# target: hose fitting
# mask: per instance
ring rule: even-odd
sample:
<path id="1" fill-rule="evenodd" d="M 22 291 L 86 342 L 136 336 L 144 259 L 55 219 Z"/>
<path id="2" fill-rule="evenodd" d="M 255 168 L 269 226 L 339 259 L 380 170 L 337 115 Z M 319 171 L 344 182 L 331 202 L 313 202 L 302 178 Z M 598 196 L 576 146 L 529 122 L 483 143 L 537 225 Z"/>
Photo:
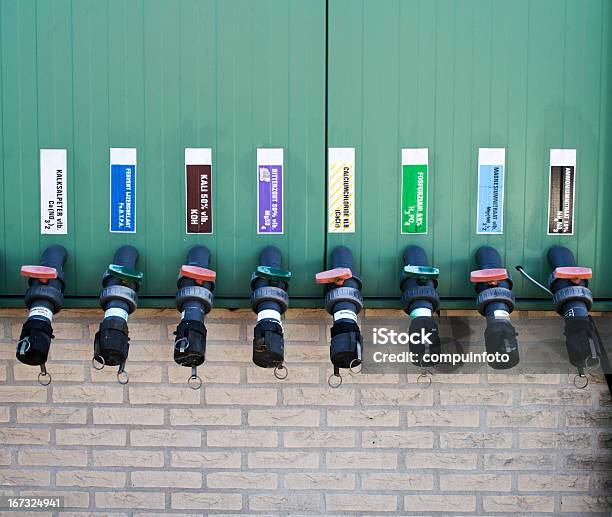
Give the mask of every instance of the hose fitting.
<path id="1" fill-rule="evenodd" d="M 214 299 L 213 293 L 216 279 L 216 272 L 208 269 L 211 253 L 205 246 L 198 245 L 191 248 L 187 255 L 185 264 L 180 268 L 177 283 L 178 290 L 175 301 L 177 310 L 181 313 L 181 320 L 175 332 L 174 351 L 174 360 L 178 365 L 192 368 L 192 374 L 188 379 L 188 385 L 194 389 L 199 389 L 202 385 L 202 381 L 197 372 L 197 367 L 205 362 L 207 329 L 204 323 L 205 315 L 212 310 Z"/>
<path id="2" fill-rule="evenodd" d="M 94 355 L 92 361 L 92 366 L 99 370 L 107 366 L 119 366 L 117 377 L 119 384 L 126 384 L 129 380 L 125 367 L 129 350 L 128 315 L 136 310 L 138 303 L 137 292 L 144 274 L 135 269 L 139 254 L 135 247 L 129 246 L 122 246 L 116 251 L 113 263 L 109 265 L 102 278 L 102 291 L 100 297 L 100 304 L 105 312 L 104 317 L 94 339 Z"/>
<path id="3" fill-rule="evenodd" d="M 361 365 L 363 342 L 357 320 L 357 316 L 363 307 L 363 298 L 361 293 L 362 283 L 358 275 L 354 270 L 352 253 L 347 247 L 338 246 L 332 250 L 331 257 L 332 269 L 318 273 L 315 278 L 317 284 L 325 284 L 325 306 L 328 313 L 333 316 L 333 325 L 331 329 L 330 358 L 334 368 L 333 374 L 328 378 L 328 384 L 332 387 L 339 387 L 342 382 L 340 374 L 340 368 L 349 368 L 353 373 Z"/>
<path id="4" fill-rule="evenodd" d="M 24 302 L 29 311 L 28 319 L 24 323 L 16 349 L 16 358 L 24 364 L 41 367 L 37 382 L 45 386 L 51 383 L 51 377 L 46 368 L 46 364 L 53 335 L 52 323 L 53 315 L 58 313 L 62 309 L 63 303 L 63 292 L 65 288 L 63 266 L 67 260 L 68 254 L 65 248 L 59 245 L 54 245 L 46 248 L 41 257 L 40 265 L 24 265 L 21 269 L 21 275 L 28 278 L 29 287 L 25 293 Z"/>
<path id="5" fill-rule="evenodd" d="M 438 311 L 440 301 L 437 290 L 439 270 L 428 265 L 427 255 L 424 249 L 416 245 L 412 245 L 405 248 L 403 255 L 404 268 L 402 277 L 400 281 L 400 289 L 402 293 L 402 304 L 405 312 L 410 315 L 411 320 L 409 330 L 411 335 L 417 334 L 421 336 L 428 336 L 427 340 L 424 339 L 417 343 L 409 342 L 409 350 L 413 364 L 423 367 L 431 366 L 438 363 L 429 359 L 433 353 L 438 358 L 441 351 L 441 345 L 438 326 L 433 317 L 434 313 Z"/>
<path id="6" fill-rule="evenodd" d="M 292 272 L 281 268 L 282 257 L 280 250 L 274 246 L 267 246 L 262 251 L 259 258 L 259 265 L 251 278 L 251 308 L 257 315 L 257 323 L 254 328 L 253 351 L 253 363 L 262 368 L 274 368 L 274 375 L 279 379 L 285 379 L 289 373 L 284 364 L 284 338 L 281 317 L 287 309 L 289 304 L 289 298 L 287 292 Z"/>
<path id="7" fill-rule="evenodd" d="M 516 331 L 511 323 L 510 314 L 514 309 L 515 303 L 512 291 L 512 280 L 507 270 L 503 268 L 501 257 L 495 248 L 488 246 L 482 246 L 477 250 L 475 258 L 479 269 L 471 272 L 470 280 L 474 285 L 475 290 L 478 294 L 477 303 L 480 314 L 486 317 L 487 324 L 484 335 L 486 352 L 494 358 L 488 361 L 489 366 L 495 369 L 510 369 L 519 363 L 519 354 Z M 507 356 L 507 362 L 500 359 Z"/>

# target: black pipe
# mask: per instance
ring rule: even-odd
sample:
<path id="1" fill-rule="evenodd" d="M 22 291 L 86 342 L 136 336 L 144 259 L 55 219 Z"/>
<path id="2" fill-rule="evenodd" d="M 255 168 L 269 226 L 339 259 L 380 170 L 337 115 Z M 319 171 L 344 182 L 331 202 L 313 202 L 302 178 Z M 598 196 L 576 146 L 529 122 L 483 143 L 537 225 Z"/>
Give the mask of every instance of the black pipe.
<path id="1" fill-rule="evenodd" d="M 547 253 L 547 259 L 553 271 L 559 267 L 572 267 L 576 266 L 576 261 L 571 251 L 565 247 L 556 245 L 551 247 Z M 565 318 L 569 317 L 588 316 L 589 310 L 585 302 L 575 299 L 569 301 L 562 306 L 562 313 Z M 549 288 L 554 293 L 563 288 L 577 285 L 587 287 L 589 282 L 582 280 L 577 284 L 568 279 L 551 279 Z"/>

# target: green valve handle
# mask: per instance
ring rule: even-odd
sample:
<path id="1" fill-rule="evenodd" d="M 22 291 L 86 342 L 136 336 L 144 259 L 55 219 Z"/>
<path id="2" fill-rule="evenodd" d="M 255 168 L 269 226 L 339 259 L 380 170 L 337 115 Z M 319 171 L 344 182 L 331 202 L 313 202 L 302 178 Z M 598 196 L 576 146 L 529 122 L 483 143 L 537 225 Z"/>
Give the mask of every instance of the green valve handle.
<path id="1" fill-rule="evenodd" d="M 256 267 L 255 275 L 256 277 L 263 278 L 273 281 L 283 281 L 287 282 L 291 279 L 292 273 L 289 271 L 283 269 L 267 266 L 263 266 L 261 265 Z"/>
<path id="2" fill-rule="evenodd" d="M 439 270 L 438 268 L 423 266 L 419 266 L 405 265 L 403 271 L 405 276 L 417 279 L 418 283 L 425 283 L 429 280 L 437 279 L 439 275 Z"/>
<path id="3" fill-rule="evenodd" d="M 110 275 L 114 276 L 122 280 L 129 281 L 134 281 L 138 282 L 142 280 L 144 275 L 143 272 L 138 271 L 132 268 L 115 264 L 110 264 L 108 267 L 108 271 Z"/>

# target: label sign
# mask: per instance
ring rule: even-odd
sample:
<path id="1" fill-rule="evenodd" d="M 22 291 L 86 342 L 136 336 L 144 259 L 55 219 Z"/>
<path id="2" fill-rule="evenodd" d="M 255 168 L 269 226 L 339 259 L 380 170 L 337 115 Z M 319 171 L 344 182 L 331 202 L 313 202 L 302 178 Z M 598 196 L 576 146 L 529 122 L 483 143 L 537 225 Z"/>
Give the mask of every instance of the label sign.
<path id="1" fill-rule="evenodd" d="M 550 149 L 550 169 L 548 215 L 548 235 L 573 235 L 575 195 L 575 183 L 576 149 Z"/>
<path id="2" fill-rule="evenodd" d="M 68 227 L 67 222 L 66 197 L 67 177 L 67 151 L 63 149 L 40 149 L 40 234 L 67 234 Z"/>
<path id="3" fill-rule="evenodd" d="M 110 148 L 110 232 L 115 233 L 136 233 L 136 149 L 132 148 Z"/>
<path id="4" fill-rule="evenodd" d="M 480 148 L 478 156 L 478 195 L 477 218 L 477 234 L 503 234 L 504 190 L 505 160 L 505 148 Z"/>
<path id="5" fill-rule="evenodd" d="M 401 186 L 401 234 L 424 234 L 428 233 L 427 218 L 428 186 L 428 149 L 423 147 L 418 149 L 402 149 L 401 156 L 402 161 Z"/>
<path id="6" fill-rule="evenodd" d="M 257 149 L 257 209 L 258 215 L 257 219 L 258 223 L 257 234 L 283 234 L 283 148 L 275 148 L 273 149 Z"/>
<path id="7" fill-rule="evenodd" d="M 212 190 L 212 150 L 208 148 L 185 148 L 185 157 L 186 197 L 186 233 L 192 233 L 213 234 Z"/>
<path id="8" fill-rule="evenodd" d="M 329 148 L 328 153 L 328 233 L 355 233 L 355 148 Z"/>

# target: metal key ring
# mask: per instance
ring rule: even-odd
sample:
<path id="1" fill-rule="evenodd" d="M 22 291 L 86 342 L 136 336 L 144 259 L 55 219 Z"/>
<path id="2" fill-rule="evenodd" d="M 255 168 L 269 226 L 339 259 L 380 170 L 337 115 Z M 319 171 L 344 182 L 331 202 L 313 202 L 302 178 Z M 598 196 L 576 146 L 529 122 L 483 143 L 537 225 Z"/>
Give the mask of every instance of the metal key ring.
<path id="1" fill-rule="evenodd" d="M 92 359 L 92 367 L 96 370 L 100 371 L 100 370 L 104 369 L 105 365 L 105 361 L 103 356 L 99 355 L 98 356 L 94 356 Z M 100 367 L 96 366 L 97 364 L 101 365 Z"/>
<path id="2" fill-rule="evenodd" d="M 21 353 L 21 354 L 25 354 L 26 353 L 30 350 L 31 346 L 31 344 L 29 340 L 29 336 L 26 336 L 17 343 L 17 347 L 18 349 L 20 345 L 25 342 L 27 345 L 27 346 Z"/>
<path id="3" fill-rule="evenodd" d="M 282 380 L 286 379 L 288 376 L 288 371 L 287 367 L 282 364 L 279 364 L 275 366 L 274 371 L 274 375 L 277 379 Z M 285 371 L 284 376 L 279 373 L 283 371 Z"/>
<path id="4" fill-rule="evenodd" d="M 584 389 L 588 386 L 589 382 L 588 378 L 586 375 L 582 374 L 575 374 L 573 382 L 574 386 L 578 389 Z M 577 383 L 577 379 L 584 379 L 584 385 L 580 385 Z"/>
<path id="5" fill-rule="evenodd" d="M 431 386 L 432 382 L 432 378 L 430 373 L 428 372 L 424 372 L 426 373 L 421 373 L 417 378 L 417 385 L 418 385 L 424 388 Z M 421 381 L 423 379 L 427 379 L 427 384 Z"/>
<path id="6" fill-rule="evenodd" d="M 197 375 L 191 375 L 188 379 L 187 383 L 190 388 L 194 390 L 196 390 L 200 389 L 203 383 L 201 378 Z"/>
<path id="7" fill-rule="evenodd" d="M 117 373 L 117 380 L 119 384 L 124 385 L 128 384 L 129 380 L 129 376 L 128 372 L 122 369 L 120 369 Z"/>
<path id="8" fill-rule="evenodd" d="M 183 348 L 183 350 L 185 350 L 190 347 L 189 340 L 185 337 L 183 337 L 175 341 L 174 346 L 175 350 L 177 350 L 181 347 L 177 346 L 180 344 L 178 343 L 186 342 L 186 344 Z"/>
<path id="9" fill-rule="evenodd" d="M 357 374 L 361 373 L 363 362 L 358 359 L 352 359 L 349 365 L 349 370 L 351 374 Z M 355 367 L 356 365 L 358 369 L 354 369 Z"/>
<path id="10" fill-rule="evenodd" d="M 43 371 L 39 372 L 38 376 L 38 380 L 39 384 L 43 386 L 47 386 L 51 383 L 52 379 L 51 375 L 45 370 L 43 373 Z M 48 380 L 46 383 L 42 381 L 42 378 L 48 378 Z"/>
<path id="11" fill-rule="evenodd" d="M 342 383 L 342 379 L 341 375 L 331 374 L 328 379 L 328 385 L 332 388 L 336 388 L 340 387 Z M 332 378 L 334 378 L 334 377 L 338 379 L 337 384 L 333 384 L 332 382 Z"/>

